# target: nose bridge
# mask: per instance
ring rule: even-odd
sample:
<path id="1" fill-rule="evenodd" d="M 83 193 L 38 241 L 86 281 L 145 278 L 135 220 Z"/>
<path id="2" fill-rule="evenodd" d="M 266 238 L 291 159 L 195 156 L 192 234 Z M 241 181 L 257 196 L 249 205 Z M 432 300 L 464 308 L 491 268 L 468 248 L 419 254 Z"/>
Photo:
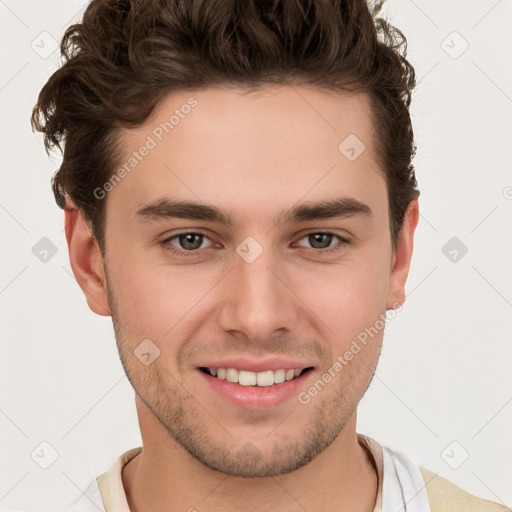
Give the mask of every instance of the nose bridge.
<path id="1" fill-rule="evenodd" d="M 240 245 L 234 262 L 235 268 L 230 274 L 230 282 L 226 285 L 230 287 L 228 294 L 229 300 L 224 303 L 220 318 L 221 326 L 225 331 L 241 331 L 252 340 L 268 340 L 276 330 L 290 330 L 297 321 L 296 304 L 292 294 L 285 284 L 287 278 L 283 275 L 283 264 L 271 248 L 263 250 L 253 259 L 255 253 L 250 257 L 245 257 L 256 248 L 251 246 L 249 241 L 249 246 Z M 248 247 L 249 251 L 241 252 Z"/>

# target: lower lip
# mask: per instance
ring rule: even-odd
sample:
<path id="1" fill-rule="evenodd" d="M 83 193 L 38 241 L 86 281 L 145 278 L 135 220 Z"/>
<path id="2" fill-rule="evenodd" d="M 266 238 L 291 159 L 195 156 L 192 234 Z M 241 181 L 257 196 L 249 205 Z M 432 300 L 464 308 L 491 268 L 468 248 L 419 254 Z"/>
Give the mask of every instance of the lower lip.
<path id="1" fill-rule="evenodd" d="M 270 386 L 243 386 L 237 383 L 232 383 L 212 376 L 199 370 L 198 371 L 212 389 L 224 398 L 239 407 L 250 409 L 263 409 L 273 407 L 278 405 L 293 397 L 297 397 L 300 392 L 306 389 L 305 382 L 312 370 L 307 371 L 306 373 L 288 381 Z"/>

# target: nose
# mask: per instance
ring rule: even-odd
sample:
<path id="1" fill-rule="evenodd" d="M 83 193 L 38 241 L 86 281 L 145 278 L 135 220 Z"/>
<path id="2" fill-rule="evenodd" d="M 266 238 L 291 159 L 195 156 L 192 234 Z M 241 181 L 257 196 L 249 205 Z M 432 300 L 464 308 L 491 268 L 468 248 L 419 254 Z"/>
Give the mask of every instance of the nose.
<path id="1" fill-rule="evenodd" d="M 298 325 L 298 313 L 300 301 L 293 293 L 293 284 L 283 264 L 279 262 L 271 250 L 264 250 L 255 261 L 249 263 L 237 255 L 235 257 L 235 269 L 229 273 L 229 279 L 223 284 L 226 288 L 226 299 L 222 304 L 219 319 L 220 327 L 226 332 L 234 336 L 245 337 L 254 343 L 263 344 L 270 341 L 274 338 L 288 333 Z"/>

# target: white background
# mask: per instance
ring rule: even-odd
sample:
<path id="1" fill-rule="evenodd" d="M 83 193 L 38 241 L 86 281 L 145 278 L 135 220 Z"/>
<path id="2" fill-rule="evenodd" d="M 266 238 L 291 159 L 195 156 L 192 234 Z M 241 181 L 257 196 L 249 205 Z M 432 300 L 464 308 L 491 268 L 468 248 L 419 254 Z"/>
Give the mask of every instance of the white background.
<path id="1" fill-rule="evenodd" d="M 415 162 L 421 193 L 421 213 L 405 308 L 387 327 L 382 356 L 375 379 L 360 406 L 358 430 L 412 457 L 415 461 L 477 495 L 512 506 L 512 328 L 512 182 L 511 163 L 512 129 L 511 0 L 450 1 L 392 0 L 388 7 L 392 20 L 409 38 L 409 57 L 416 69 L 419 82 L 412 109 L 418 152 Z M 32 134 L 28 120 L 39 90 L 58 64 L 58 51 L 48 54 L 66 26 L 81 13 L 84 2 L 76 0 L 26 1 L 0 0 L 0 49 L 1 161 L 0 216 L 2 239 L 0 274 L 1 347 L 0 370 L 0 509 L 7 510 L 53 511 L 56 496 L 76 494 L 111 465 L 118 454 L 140 444 L 133 392 L 119 363 L 110 319 L 92 314 L 71 272 L 63 230 L 63 212 L 54 204 L 49 178 L 59 165 L 59 159 L 47 159 L 40 134 Z M 48 469 L 39 468 L 30 455 L 45 440 L 60 454 Z M 44 264 L 32 252 L 33 245 L 46 236 L 58 247 L 56 255 Z M 454 263 L 441 250 L 455 236 L 469 249 Z M 459 56 L 466 43 L 470 46 Z"/>

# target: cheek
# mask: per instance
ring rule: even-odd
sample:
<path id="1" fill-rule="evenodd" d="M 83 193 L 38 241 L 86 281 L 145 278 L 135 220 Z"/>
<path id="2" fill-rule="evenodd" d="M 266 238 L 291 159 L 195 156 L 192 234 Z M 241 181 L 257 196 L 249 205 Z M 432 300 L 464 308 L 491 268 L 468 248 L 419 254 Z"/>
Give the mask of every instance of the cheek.
<path id="1" fill-rule="evenodd" d="M 216 274 L 207 270 L 201 271 L 194 271 L 190 265 L 176 266 L 154 263 L 143 257 L 142 251 L 131 253 L 126 250 L 116 255 L 114 268 L 110 271 L 114 285 L 114 292 L 120 317 L 129 330 L 137 335 L 163 341 L 172 335 L 173 330 L 183 318 L 193 313 L 194 309 L 221 276 L 215 278 Z"/>
<path id="2" fill-rule="evenodd" d="M 344 346 L 366 328 L 374 325 L 380 314 L 385 312 L 389 274 L 385 258 L 368 258 L 358 254 L 357 258 L 338 265 L 325 266 L 323 269 L 313 268 L 309 271 L 301 271 L 296 293 L 311 310 L 322 320 L 327 337 L 335 337 Z"/>

